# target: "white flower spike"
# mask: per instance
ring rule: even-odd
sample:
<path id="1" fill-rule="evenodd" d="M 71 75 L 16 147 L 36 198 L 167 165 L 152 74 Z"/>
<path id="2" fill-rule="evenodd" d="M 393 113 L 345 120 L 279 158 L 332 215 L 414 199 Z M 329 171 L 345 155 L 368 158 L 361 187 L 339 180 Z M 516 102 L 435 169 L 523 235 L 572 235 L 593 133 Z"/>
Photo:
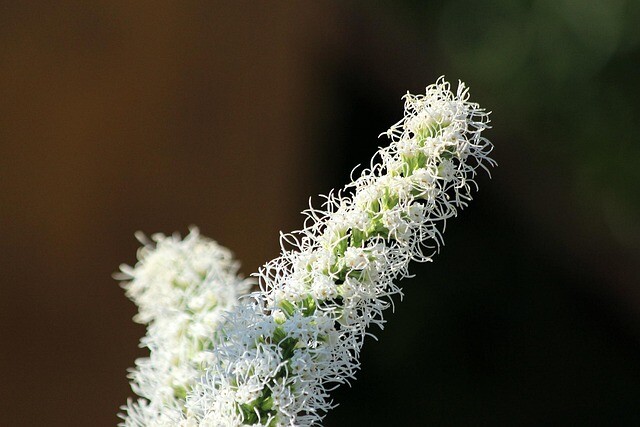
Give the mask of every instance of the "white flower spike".
<path id="1" fill-rule="evenodd" d="M 162 425 L 166 417 L 171 425 L 208 426 L 319 426 L 323 417 L 334 405 L 328 394 L 332 389 L 353 379 L 359 367 L 359 353 L 371 325 L 384 326 L 383 312 L 394 303 L 390 297 L 401 293 L 396 281 L 408 276 L 409 261 L 428 262 L 441 246 L 445 222 L 470 202 L 478 169 L 488 170 L 496 164 L 489 156 L 493 146 L 481 133 L 489 127 L 489 113 L 470 101 L 467 88 L 460 82 L 455 94 L 445 79 L 441 78 L 421 95 L 405 95 L 405 117 L 385 133 L 392 143 L 378 151 L 367 169 L 343 190 L 327 195 L 322 209 L 309 208 L 304 229 L 282 236 L 282 251 L 280 256 L 264 265 L 258 274 L 260 289 L 232 310 L 208 357 L 203 357 L 203 375 L 186 394 L 186 411 L 169 413 L 154 425 Z M 135 291 L 131 285 L 130 295 L 152 295 Z M 128 412 L 143 412 L 145 407 L 139 406 Z M 164 291 L 157 291 L 161 300 L 165 298 Z"/>
<path id="2" fill-rule="evenodd" d="M 234 260 L 230 251 L 213 241 L 200 237 L 198 229 L 193 228 L 182 241 L 178 235 L 168 237 L 161 234 L 153 235 L 151 242 L 141 234 L 136 236 L 145 245 L 138 250 L 138 262 L 135 267 L 121 266 L 122 273 L 116 275 L 123 283 L 129 297 L 139 306 L 139 313 L 133 320 L 147 325 L 147 334 L 141 341 L 141 346 L 146 347 L 151 351 L 149 357 L 136 360 L 136 367 L 130 371 L 132 389 L 142 398 L 136 402 L 130 401 L 122 408 L 127 413 L 121 415 L 124 421 L 119 425 L 130 427 L 157 426 L 177 426 L 182 425 L 186 395 L 203 373 L 201 367 L 209 355 L 224 314 L 236 305 L 239 296 L 244 294 L 250 289 L 250 282 L 237 277 L 239 263 Z"/>

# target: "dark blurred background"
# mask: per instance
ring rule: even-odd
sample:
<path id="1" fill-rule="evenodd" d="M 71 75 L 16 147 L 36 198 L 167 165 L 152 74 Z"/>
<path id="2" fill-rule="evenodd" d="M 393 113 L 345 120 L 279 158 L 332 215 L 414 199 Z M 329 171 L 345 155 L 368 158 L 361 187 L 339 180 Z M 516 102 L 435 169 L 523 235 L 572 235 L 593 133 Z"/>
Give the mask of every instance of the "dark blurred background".
<path id="1" fill-rule="evenodd" d="M 492 180 L 482 177 L 480 191 L 470 208 L 448 224 L 446 246 L 432 264 L 414 267 L 415 278 L 404 281 L 405 297 L 383 331 L 365 347 L 358 381 L 334 394 L 340 406 L 326 417 L 326 426 L 445 425 L 640 425 L 640 140 L 637 129 L 640 116 L 640 1 L 628 0 L 545 0 L 329 2 L 137 2 L 111 1 L 2 2 L 0 13 L 0 426 L 114 426 L 119 405 L 131 394 L 124 371 L 145 352 L 136 346 L 145 328 L 130 321 L 136 310 L 111 276 L 121 262 L 135 263 L 135 230 L 185 233 L 191 223 L 236 253 L 247 275 L 278 254 L 278 232 L 300 228 L 308 197 L 345 184 L 354 165 L 366 162 L 383 141 L 376 136 L 402 117 L 401 97 L 407 90 L 418 93 L 444 73 L 450 81 L 463 80 L 471 87 L 472 99 L 493 111 L 495 157 L 499 163 Z"/>

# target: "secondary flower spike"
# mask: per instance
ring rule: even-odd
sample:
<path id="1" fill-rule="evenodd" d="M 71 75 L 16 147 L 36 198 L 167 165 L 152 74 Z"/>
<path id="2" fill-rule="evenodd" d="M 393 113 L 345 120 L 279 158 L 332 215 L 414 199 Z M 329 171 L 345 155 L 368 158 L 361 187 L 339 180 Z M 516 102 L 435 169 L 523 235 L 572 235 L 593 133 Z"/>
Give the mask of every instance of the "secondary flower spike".
<path id="1" fill-rule="evenodd" d="M 121 266 L 122 273 L 117 274 L 132 301 L 138 305 L 139 313 L 133 320 L 147 325 L 147 334 L 141 341 L 141 346 L 146 347 L 151 351 L 149 357 L 137 359 L 135 368 L 130 371 L 132 389 L 142 398 L 135 402 L 130 400 L 122 409 L 127 413 L 121 415 L 124 421 L 119 425 L 128 427 L 177 426 L 183 417 L 186 396 L 194 384 L 203 374 L 201 367 L 209 355 L 224 313 L 236 305 L 238 297 L 249 290 L 250 282 L 239 278 L 237 274 L 239 263 L 234 260 L 230 251 L 211 240 L 201 237 L 197 229 L 193 227 L 190 232 L 182 241 L 178 235 L 168 237 L 162 234 L 154 234 L 150 242 L 141 234 L 137 237 L 145 245 L 138 250 L 138 262 L 135 267 Z"/>
<path id="2" fill-rule="evenodd" d="M 187 394 L 186 409 L 179 425 L 211 427 L 251 425 L 262 426 L 318 426 L 326 412 L 334 406 L 329 394 L 332 389 L 355 378 L 360 351 L 371 324 L 383 328 L 383 312 L 393 304 L 393 295 L 402 293 L 396 282 L 409 275 L 410 261 L 429 262 L 442 243 L 445 222 L 466 206 L 477 186 L 475 180 L 479 170 L 487 171 L 496 164 L 489 156 L 493 146 L 482 134 L 489 126 L 489 113 L 469 100 L 468 90 L 461 81 L 455 91 L 441 78 L 421 95 L 405 95 L 405 117 L 384 133 L 391 141 L 389 146 L 380 149 L 372 159 L 370 167 L 344 189 L 327 195 L 321 209 L 310 208 L 306 213 L 305 228 L 281 237 L 282 255 L 263 266 L 258 273 L 260 291 L 253 293 L 231 311 L 203 369 L 205 374 Z"/>

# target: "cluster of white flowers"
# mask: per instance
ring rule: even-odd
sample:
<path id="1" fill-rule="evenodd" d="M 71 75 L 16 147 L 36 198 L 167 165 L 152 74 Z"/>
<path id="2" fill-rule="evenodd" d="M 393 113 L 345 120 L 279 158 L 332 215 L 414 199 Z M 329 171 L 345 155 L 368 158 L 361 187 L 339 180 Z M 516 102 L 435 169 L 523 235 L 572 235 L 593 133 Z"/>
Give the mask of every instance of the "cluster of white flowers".
<path id="1" fill-rule="evenodd" d="M 318 425 L 326 412 L 334 406 L 328 394 L 332 389 L 353 379 L 359 367 L 358 356 L 370 325 L 384 326 L 383 312 L 393 304 L 392 296 L 401 293 L 396 281 L 408 276 L 409 261 L 428 262 L 440 247 L 446 220 L 456 215 L 470 200 L 478 169 L 487 170 L 496 163 L 488 157 L 493 145 L 480 134 L 489 124 L 488 113 L 468 100 L 468 89 L 460 82 L 456 92 L 441 78 L 422 95 L 405 95 L 405 117 L 384 134 L 392 140 L 388 147 L 380 149 L 367 169 L 344 190 L 327 195 L 321 209 L 308 209 L 304 229 L 281 237 L 282 254 L 259 270 L 260 289 L 229 313 L 224 327 L 203 366 L 204 373 L 187 394 L 181 425 L 211 427 L 249 425 L 273 427 Z"/>
<path id="2" fill-rule="evenodd" d="M 124 408 L 122 426 L 132 427 L 165 426 L 178 426 L 183 418 L 185 400 L 193 385 L 203 374 L 203 368 L 212 348 L 225 313 L 236 305 L 239 296 L 247 293 L 251 283 L 237 276 L 239 264 L 234 260 L 230 251 L 213 241 L 200 237 L 198 230 L 193 227 L 182 241 L 178 235 L 168 237 L 161 234 L 153 235 L 151 241 L 140 234 L 136 237 L 145 245 L 138 250 L 138 262 L 134 268 L 123 264 L 117 278 L 125 281 L 123 285 L 128 295 L 139 307 L 139 313 L 133 320 L 147 325 L 147 334 L 141 341 L 141 346 L 150 349 L 149 357 L 136 360 L 136 367 L 130 371 L 132 389 L 142 398 L 135 402 L 130 400 Z"/>

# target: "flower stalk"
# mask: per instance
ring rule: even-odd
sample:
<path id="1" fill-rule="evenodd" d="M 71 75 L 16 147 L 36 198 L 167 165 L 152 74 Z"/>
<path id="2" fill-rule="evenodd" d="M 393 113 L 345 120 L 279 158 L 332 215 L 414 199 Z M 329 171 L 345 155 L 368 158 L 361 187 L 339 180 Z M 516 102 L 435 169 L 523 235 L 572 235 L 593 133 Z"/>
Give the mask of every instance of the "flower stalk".
<path id="1" fill-rule="evenodd" d="M 493 146 L 481 133 L 489 127 L 489 114 L 469 100 L 468 89 L 460 82 L 455 93 L 442 77 L 422 95 L 405 95 L 405 117 L 383 134 L 391 140 L 390 145 L 378 151 L 367 168 L 342 191 L 328 193 L 320 210 L 312 207 L 306 211 L 305 228 L 281 237 L 282 255 L 263 266 L 257 274 L 261 288 L 231 310 L 203 366 L 204 375 L 193 386 L 187 395 L 181 425 L 206 427 L 252 425 L 273 427 L 319 425 L 323 417 L 334 405 L 329 394 L 332 389 L 354 379 L 359 366 L 359 353 L 372 325 L 384 328 L 384 311 L 393 305 L 393 295 L 402 295 L 396 281 L 409 276 L 409 262 L 429 262 L 442 244 L 446 220 L 454 216 L 471 201 L 478 169 L 487 171 L 496 164 L 489 156 Z"/>
<path id="2" fill-rule="evenodd" d="M 132 427 L 155 426 L 177 426 L 184 417 L 184 408 L 187 396 L 194 384 L 204 373 L 202 369 L 213 348 L 224 313 L 232 309 L 237 303 L 238 296 L 247 293 L 252 283 L 237 276 L 239 264 L 234 260 L 230 251 L 215 242 L 200 236 L 197 228 L 193 228 L 183 240 L 177 234 L 169 237 L 162 234 L 153 235 L 151 241 L 141 234 L 136 235 L 143 245 L 138 252 L 138 262 L 135 267 L 121 265 L 121 273 L 114 275 L 122 281 L 128 297 L 139 307 L 139 313 L 133 318 L 137 323 L 147 324 L 147 334 L 142 339 L 140 345 L 150 350 L 149 357 L 136 359 L 136 368 L 130 370 L 131 387 L 141 398 L 136 401 L 129 400 L 123 410 L 121 426 Z"/>

